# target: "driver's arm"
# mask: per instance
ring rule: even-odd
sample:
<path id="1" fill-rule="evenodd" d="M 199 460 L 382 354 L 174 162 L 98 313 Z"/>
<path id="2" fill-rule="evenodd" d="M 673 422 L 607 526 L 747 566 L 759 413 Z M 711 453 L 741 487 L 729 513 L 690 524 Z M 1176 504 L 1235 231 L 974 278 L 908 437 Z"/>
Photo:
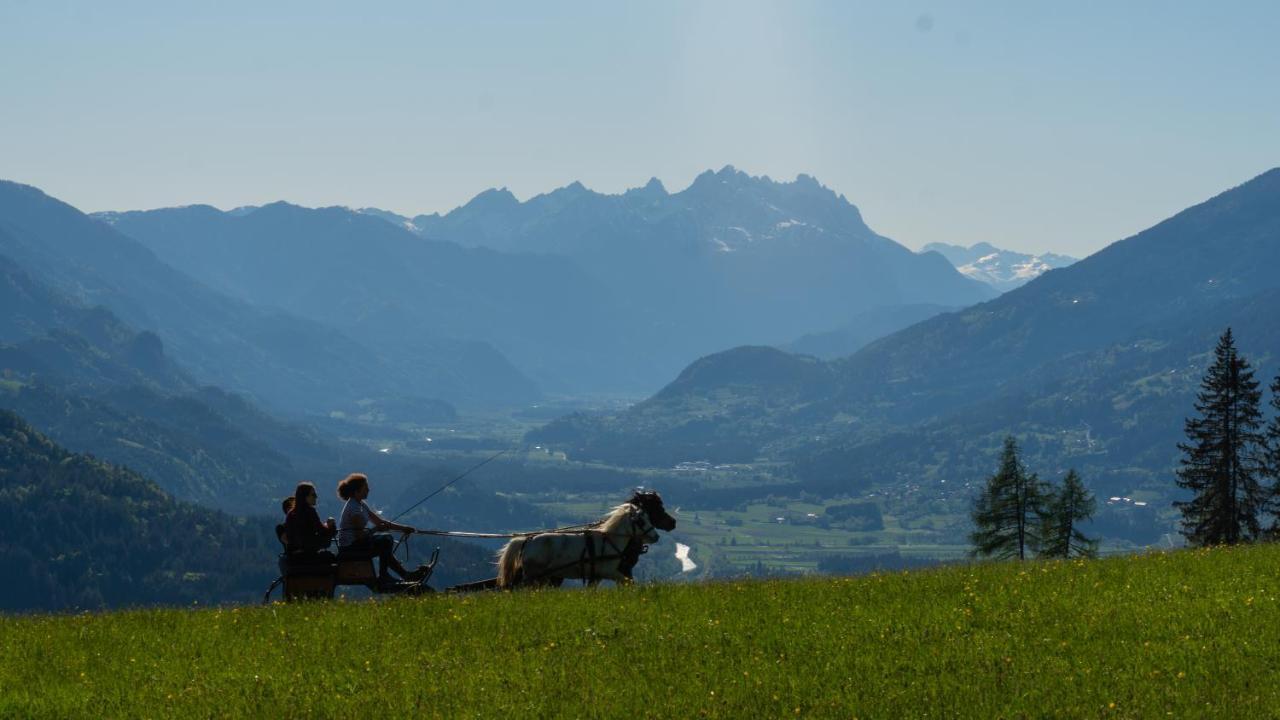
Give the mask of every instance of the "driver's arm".
<path id="1" fill-rule="evenodd" d="M 411 526 L 401 524 L 391 521 L 383 519 L 380 515 L 371 509 L 369 509 L 369 515 L 373 525 L 376 530 L 390 530 L 399 532 L 410 533 L 416 530 Z"/>

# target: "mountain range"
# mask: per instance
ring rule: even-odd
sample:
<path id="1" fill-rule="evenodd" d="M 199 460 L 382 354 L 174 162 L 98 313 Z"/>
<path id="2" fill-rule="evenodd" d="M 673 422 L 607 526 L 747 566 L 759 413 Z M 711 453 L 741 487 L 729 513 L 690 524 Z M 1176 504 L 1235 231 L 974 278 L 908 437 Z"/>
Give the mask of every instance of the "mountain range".
<path id="1" fill-rule="evenodd" d="M 328 325 L 227 296 L 164 263 L 142 244 L 32 187 L 0 181 L 0 255 L 56 293 L 86 307 L 103 306 L 132 328 L 156 335 L 171 355 L 198 381 L 249 394 L 264 405 L 289 414 L 327 413 L 366 398 L 429 396 L 442 385 L 415 366 L 406 367 L 386 361 L 380 354 Z"/>
<path id="2" fill-rule="evenodd" d="M 569 456 L 635 465 L 703 459 L 718 462 L 789 461 L 800 480 L 827 493 L 895 483 L 924 483 L 938 493 L 955 493 L 989 473 L 1002 434 L 1018 434 L 1031 461 L 1050 475 L 1078 466 L 1099 492 L 1122 494 L 1143 490 L 1170 495 L 1183 417 L 1192 411 L 1195 390 L 1217 335 L 1230 325 L 1264 377 L 1276 374 L 1280 342 L 1273 325 L 1280 294 L 1280 169 L 1275 169 L 1069 266 L 1047 273 L 996 299 L 925 320 L 870 344 L 848 357 L 824 362 L 770 348 L 744 347 L 701 358 L 655 396 L 617 415 L 572 415 L 531 434 L 530 439 L 568 450 Z"/>
<path id="3" fill-rule="evenodd" d="M 805 174 L 788 183 L 749 175 L 728 166 L 702 173 L 683 191 L 670 194 L 658 180 L 614 196 L 595 192 L 576 183 L 522 202 L 505 189 L 489 190 L 449 213 L 406 218 L 382 211 L 364 210 L 400 230 L 408 228 L 422 237 L 504 252 L 550 254 L 573 262 L 610 294 L 590 301 L 608 308 L 627 338 L 613 343 L 626 354 L 603 358 L 628 381 L 627 389 L 656 388 L 692 358 L 739 343 L 784 343 L 806 334 L 827 332 L 846 325 L 873 308 L 907 304 L 967 305 L 995 296 L 990 287 L 962 276 L 938 255 L 918 255 L 867 227 L 855 205 Z"/>
<path id="4" fill-rule="evenodd" d="M 136 329 L 104 305 L 87 305 L 85 299 L 106 299 L 127 312 L 131 307 L 117 295 L 94 296 L 66 278 L 81 278 L 105 288 L 126 287 L 138 279 L 171 279 L 175 271 L 152 260 L 152 266 L 115 268 L 98 266 L 60 268 L 59 273 L 31 274 L 8 255 L 0 255 L 0 386 L 0 407 L 16 412 L 59 445 L 137 471 L 178 499 L 239 514 L 267 513 L 300 479 L 328 479 L 355 468 L 396 479 L 383 484 L 387 492 L 398 492 L 419 473 L 411 460 L 344 441 L 307 423 L 281 419 L 244 394 L 207 384 L 171 354 L 159 333 L 182 339 L 191 327 L 161 325 L 156 331 Z M 453 421 L 454 408 L 441 402 L 393 396 L 376 399 L 366 397 L 350 406 L 383 422 L 382 437 L 395 436 L 397 422 Z M 0 243 L 19 252 L 27 249 L 13 236 L 39 237 L 28 228 L 40 214 L 28 213 L 27 224 L 10 223 L 17 213 L 0 218 Z M 146 258 L 149 253 L 94 221 L 71 226 L 98 234 L 98 242 L 120 244 L 103 252 L 131 249 Z M 234 305 L 190 279 L 178 277 L 172 287 L 196 305 L 210 297 L 223 306 Z M 237 349 L 239 327 L 213 325 L 208 347 L 217 350 L 221 341 Z M 340 403 L 344 393 L 370 390 L 356 378 L 317 399 L 325 403 Z M 53 203 L 54 217 L 76 220 L 78 215 Z M 211 313 L 191 318 L 196 322 L 225 319 Z M 38 203 L 48 202 L 41 194 L 26 193 Z M 62 278 L 66 291 L 49 284 Z M 157 278 L 140 275 L 137 271 L 153 271 Z"/>
<path id="5" fill-rule="evenodd" d="M 921 248 L 921 253 L 936 252 L 942 255 L 965 276 L 984 282 L 1003 292 L 1019 287 L 1051 269 L 1066 267 L 1078 260 L 1062 254 L 1046 253 L 1036 255 L 1001 249 L 984 242 L 967 247 L 942 243 L 930 243 Z"/>

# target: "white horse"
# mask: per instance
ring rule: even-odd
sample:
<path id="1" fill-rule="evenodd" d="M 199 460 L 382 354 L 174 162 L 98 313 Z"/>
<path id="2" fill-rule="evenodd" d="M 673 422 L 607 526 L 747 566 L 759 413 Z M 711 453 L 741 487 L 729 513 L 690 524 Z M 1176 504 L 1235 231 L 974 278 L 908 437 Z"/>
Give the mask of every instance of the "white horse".
<path id="1" fill-rule="evenodd" d="M 658 529 L 671 531 L 677 523 L 665 510 L 656 492 L 636 492 L 629 501 L 616 507 L 599 523 L 585 530 L 550 532 L 517 537 L 508 542 L 499 553 L 497 587 L 505 589 L 521 585 L 559 585 L 565 579 L 582 579 L 593 586 L 602 580 L 612 580 L 619 584 L 631 582 L 631 571 L 643 550 L 644 545 L 659 542 Z"/>

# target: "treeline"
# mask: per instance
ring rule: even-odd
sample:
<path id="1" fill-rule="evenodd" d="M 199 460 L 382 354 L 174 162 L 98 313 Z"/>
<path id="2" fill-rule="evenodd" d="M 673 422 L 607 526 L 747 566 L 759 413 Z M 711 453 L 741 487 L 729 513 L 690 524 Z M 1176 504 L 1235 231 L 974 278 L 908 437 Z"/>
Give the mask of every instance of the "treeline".
<path id="1" fill-rule="evenodd" d="M 1226 545 L 1280 539 L 1280 374 L 1270 384 L 1272 417 L 1264 419 L 1261 385 L 1249 360 L 1239 353 L 1230 327 L 1219 337 L 1211 366 L 1205 371 L 1194 405 L 1195 414 L 1184 421 L 1185 442 L 1177 444 L 1182 456 L 1176 475 L 1176 485 L 1190 492 L 1190 499 L 1173 502 L 1181 514 L 1180 532 L 1192 546 Z M 989 478 L 974 503 L 971 516 L 975 526 L 970 538 L 975 556 L 1003 559 L 1032 557 L 1095 557 L 1098 543 L 1080 532 L 1080 525 L 1093 517 L 1097 503 L 1072 469 L 1057 488 L 1046 484 L 1022 465 L 1015 438 L 1006 437 L 999 470 Z"/>

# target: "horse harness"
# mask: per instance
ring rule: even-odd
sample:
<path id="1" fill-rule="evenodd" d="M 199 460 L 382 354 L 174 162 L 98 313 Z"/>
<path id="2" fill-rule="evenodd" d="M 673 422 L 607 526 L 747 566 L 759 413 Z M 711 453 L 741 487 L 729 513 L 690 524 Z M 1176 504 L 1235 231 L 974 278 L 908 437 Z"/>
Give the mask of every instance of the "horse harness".
<path id="1" fill-rule="evenodd" d="M 593 529 L 586 529 L 581 531 L 584 541 L 584 548 L 579 560 L 544 570 L 541 576 L 546 576 L 574 566 L 579 567 L 584 584 L 597 581 L 596 563 L 618 560 L 618 571 L 629 580 L 632 576 L 632 571 L 638 562 L 641 555 L 647 553 L 649 547 L 639 539 L 652 527 L 644 510 L 638 507 L 630 516 L 633 530 L 637 529 L 637 514 L 644 520 L 650 527 L 639 526 L 640 532 L 632 535 L 628 542 L 623 548 L 619 548 L 609 534 Z M 521 545 L 521 566 L 526 545 Z M 613 552 L 607 554 L 599 554 L 607 548 Z"/>

